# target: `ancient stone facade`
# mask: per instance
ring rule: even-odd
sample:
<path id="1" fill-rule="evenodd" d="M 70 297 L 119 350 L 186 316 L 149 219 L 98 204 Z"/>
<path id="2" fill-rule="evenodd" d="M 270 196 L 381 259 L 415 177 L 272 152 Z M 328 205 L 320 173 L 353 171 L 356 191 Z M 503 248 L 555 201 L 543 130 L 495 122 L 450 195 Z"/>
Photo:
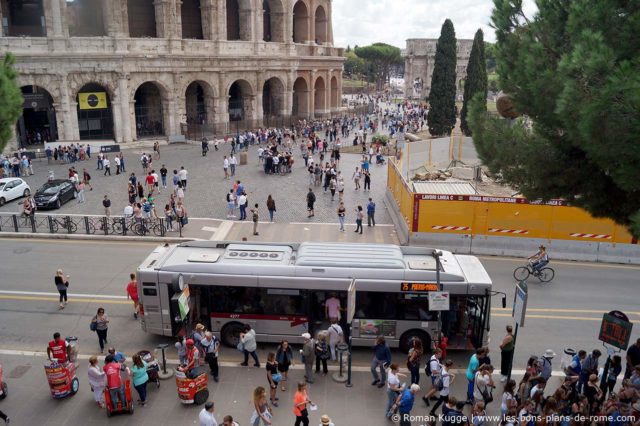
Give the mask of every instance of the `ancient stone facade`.
<path id="1" fill-rule="evenodd" d="M 0 35 L 0 50 L 15 54 L 25 97 L 25 111 L 15 133 L 22 143 L 29 132 L 46 132 L 50 139 L 64 141 L 111 139 L 119 143 L 133 141 L 144 137 L 165 138 L 183 133 L 190 124 L 220 135 L 264 124 L 286 124 L 298 118 L 326 117 L 339 111 L 341 104 L 343 60 L 340 49 L 333 47 L 332 0 L 0 0 L 0 17 L 3 23 Z"/>
<path id="2" fill-rule="evenodd" d="M 405 93 L 408 98 L 419 99 L 424 99 L 429 95 L 432 76 L 434 67 L 437 39 L 409 39 L 406 41 L 405 64 Z M 463 90 L 464 87 L 462 82 L 466 77 L 466 70 L 473 42 L 473 40 L 461 39 L 457 39 L 457 57 L 456 78 L 457 96 L 458 100 L 462 100 Z"/>

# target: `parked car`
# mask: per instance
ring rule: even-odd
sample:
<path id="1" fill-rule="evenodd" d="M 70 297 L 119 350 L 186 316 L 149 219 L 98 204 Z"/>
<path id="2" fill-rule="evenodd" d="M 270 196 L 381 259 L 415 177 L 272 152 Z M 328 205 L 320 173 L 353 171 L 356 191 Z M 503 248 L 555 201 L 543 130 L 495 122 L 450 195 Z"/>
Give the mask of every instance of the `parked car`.
<path id="1" fill-rule="evenodd" d="M 18 198 L 22 197 L 26 197 L 30 195 L 31 191 L 29 185 L 23 180 L 19 178 L 2 178 L 0 181 L 0 206 L 4 205 L 5 203 Z"/>
<path id="2" fill-rule="evenodd" d="M 76 192 L 75 187 L 70 180 L 57 179 L 46 183 L 36 191 L 34 198 L 38 209 L 56 208 L 57 209 L 61 207 L 61 205 L 72 199 L 76 199 Z"/>

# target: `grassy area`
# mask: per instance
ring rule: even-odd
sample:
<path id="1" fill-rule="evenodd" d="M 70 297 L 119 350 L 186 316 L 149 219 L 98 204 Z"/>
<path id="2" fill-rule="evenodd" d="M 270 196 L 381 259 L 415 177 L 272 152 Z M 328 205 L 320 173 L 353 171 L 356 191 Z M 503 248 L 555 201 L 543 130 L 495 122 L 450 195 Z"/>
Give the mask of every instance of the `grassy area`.
<path id="1" fill-rule="evenodd" d="M 354 80 L 344 79 L 343 82 L 343 87 L 358 88 L 363 88 L 367 86 L 367 82 L 360 80 Z"/>
<path id="2" fill-rule="evenodd" d="M 497 110 L 496 106 L 496 102 L 491 101 L 487 101 L 487 111 L 490 112 L 496 112 Z M 459 101 L 457 101 L 456 104 L 458 111 L 461 111 L 463 106 L 463 102 Z"/>

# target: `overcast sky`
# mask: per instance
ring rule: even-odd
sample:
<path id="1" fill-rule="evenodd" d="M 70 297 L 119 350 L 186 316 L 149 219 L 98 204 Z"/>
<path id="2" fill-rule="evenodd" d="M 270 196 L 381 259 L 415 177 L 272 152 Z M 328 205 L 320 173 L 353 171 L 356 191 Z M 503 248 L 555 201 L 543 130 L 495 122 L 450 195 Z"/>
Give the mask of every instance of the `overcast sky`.
<path id="1" fill-rule="evenodd" d="M 446 18 L 451 19 L 455 27 L 456 37 L 472 39 L 478 28 L 483 28 L 485 41 L 495 41 L 495 35 L 489 24 L 493 4 L 493 0 L 333 0 L 333 26 L 335 46 L 344 47 L 357 45 L 362 46 L 377 42 L 384 42 L 402 48 L 406 45 L 405 40 L 411 38 L 438 38 L 442 24 Z M 535 10 L 534 0 L 524 0 L 526 13 L 530 16 Z"/>

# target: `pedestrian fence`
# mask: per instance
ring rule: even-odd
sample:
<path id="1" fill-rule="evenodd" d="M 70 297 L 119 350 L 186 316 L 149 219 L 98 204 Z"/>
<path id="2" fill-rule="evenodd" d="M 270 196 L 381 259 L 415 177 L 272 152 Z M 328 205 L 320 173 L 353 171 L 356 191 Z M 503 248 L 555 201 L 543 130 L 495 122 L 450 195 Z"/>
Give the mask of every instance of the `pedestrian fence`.
<path id="1" fill-rule="evenodd" d="M 182 225 L 180 221 L 174 220 L 170 223 L 164 218 L 152 218 L 138 219 L 122 216 L 110 216 L 67 214 L 43 214 L 27 215 L 15 213 L 0 213 L 0 232 L 56 234 L 103 235 L 126 236 L 148 236 L 163 237 L 171 235 L 182 237 Z"/>

